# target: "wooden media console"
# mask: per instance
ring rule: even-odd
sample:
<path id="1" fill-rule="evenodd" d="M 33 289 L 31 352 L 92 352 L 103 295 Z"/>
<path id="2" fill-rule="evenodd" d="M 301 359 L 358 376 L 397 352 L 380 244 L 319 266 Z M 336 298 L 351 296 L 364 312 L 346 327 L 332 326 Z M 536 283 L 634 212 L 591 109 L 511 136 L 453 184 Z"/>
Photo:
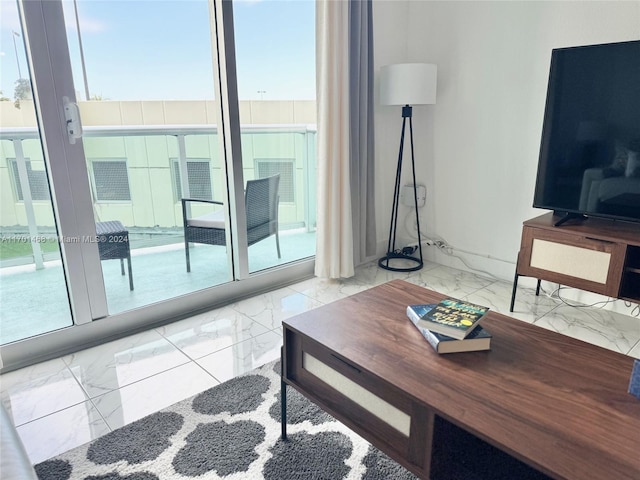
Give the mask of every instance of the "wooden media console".
<path id="1" fill-rule="evenodd" d="M 538 279 L 536 294 L 539 294 L 540 281 L 544 280 L 612 297 L 640 303 L 640 225 L 628 222 L 591 218 L 585 221 L 563 223 L 560 227 L 554 225 L 562 217 L 549 213 L 524 222 L 513 288 L 510 311 L 513 311 L 519 276 L 533 277 Z"/>

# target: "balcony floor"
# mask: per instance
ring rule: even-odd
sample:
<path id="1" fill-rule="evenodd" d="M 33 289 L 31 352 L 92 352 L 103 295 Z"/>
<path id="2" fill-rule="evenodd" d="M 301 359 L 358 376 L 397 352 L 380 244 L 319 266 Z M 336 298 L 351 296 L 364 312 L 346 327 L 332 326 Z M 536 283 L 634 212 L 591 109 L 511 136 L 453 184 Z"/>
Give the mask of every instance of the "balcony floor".
<path id="1" fill-rule="evenodd" d="M 187 274 L 183 239 L 179 238 L 169 245 L 138 248 L 132 243 L 132 266 L 134 290 L 130 292 L 125 259 L 125 276 L 121 275 L 120 262 L 116 260 L 101 261 L 107 297 L 109 313 L 115 314 L 224 283 L 231 279 L 225 247 L 195 244 L 190 247 L 191 272 Z M 0 319 L 0 343 L 4 344 L 68 326 L 72 323 L 60 259 L 45 262 L 45 268 L 36 271 L 34 264 L 3 268 L 0 271 L 0 301 L 2 308 Z M 315 233 L 301 230 L 280 231 L 281 260 L 277 258 L 275 237 L 271 237 L 249 247 L 249 270 L 253 272 L 315 255 Z"/>

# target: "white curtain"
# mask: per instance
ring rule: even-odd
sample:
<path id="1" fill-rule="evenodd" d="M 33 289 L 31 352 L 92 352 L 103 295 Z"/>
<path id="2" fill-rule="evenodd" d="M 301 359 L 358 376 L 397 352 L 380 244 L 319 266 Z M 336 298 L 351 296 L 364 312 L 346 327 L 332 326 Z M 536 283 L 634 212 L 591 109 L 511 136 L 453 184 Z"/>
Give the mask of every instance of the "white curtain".
<path id="1" fill-rule="evenodd" d="M 375 222 L 373 180 L 373 93 L 371 10 L 371 0 L 352 1 L 318 0 L 316 17 L 317 45 L 318 165 L 316 275 L 325 278 L 344 278 L 353 276 L 355 266 L 375 253 Z"/>

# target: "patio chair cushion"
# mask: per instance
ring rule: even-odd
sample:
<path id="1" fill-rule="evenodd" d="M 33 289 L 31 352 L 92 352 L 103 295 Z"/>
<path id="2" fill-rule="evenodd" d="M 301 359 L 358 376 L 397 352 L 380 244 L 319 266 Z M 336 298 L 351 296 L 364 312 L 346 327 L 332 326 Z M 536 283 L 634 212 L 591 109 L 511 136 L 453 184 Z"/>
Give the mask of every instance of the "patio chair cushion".
<path id="1" fill-rule="evenodd" d="M 96 232 L 98 236 L 98 243 L 100 258 L 101 260 L 129 258 L 130 254 L 128 231 L 120 221 L 105 221 L 103 222 L 96 222 Z"/>
<path id="2" fill-rule="evenodd" d="M 191 227 L 212 228 L 221 229 L 225 229 L 225 220 L 224 211 L 221 209 L 214 212 L 209 213 L 196 217 L 187 220 L 187 225 Z"/>
<path id="3" fill-rule="evenodd" d="M 247 245 L 250 246 L 275 234 L 277 256 L 281 259 L 278 231 L 279 182 L 280 178 L 279 173 L 271 176 L 247 181 L 245 192 L 245 199 L 247 227 Z M 212 213 L 191 218 L 188 217 L 188 205 L 194 202 L 198 202 L 206 204 L 225 205 L 219 201 L 201 199 L 181 198 L 182 208 L 187 272 L 190 272 L 189 242 L 213 245 L 226 245 L 227 241 L 224 207 Z"/>

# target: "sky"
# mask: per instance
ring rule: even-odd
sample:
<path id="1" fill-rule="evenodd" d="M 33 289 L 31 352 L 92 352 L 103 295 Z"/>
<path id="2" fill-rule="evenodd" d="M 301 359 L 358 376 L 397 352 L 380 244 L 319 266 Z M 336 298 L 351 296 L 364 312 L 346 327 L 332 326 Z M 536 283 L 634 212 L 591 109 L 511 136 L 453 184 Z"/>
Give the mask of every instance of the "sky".
<path id="1" fill-rule="evenodd" d="M 208 0 L 77 0 L 77 5 L 89 94 L 107 100 L 192 100 L 213 99 L 214 93 L 211 33 Z M 311 0 L 234 0 L 234 24 L 239 98 L 273 100 L 315 98 L 315 2 Z M 27 78 L 28 70 L 15 0 L 0 0 L 0 87 L 5 97 L 13 98 L 15 82 L 19 77 L 18 67 L 23 78 Z M 74 80 L 79 99 L 84 99 L 85 88 L 73 0 L 63 0 L 67 36 Z"/>

